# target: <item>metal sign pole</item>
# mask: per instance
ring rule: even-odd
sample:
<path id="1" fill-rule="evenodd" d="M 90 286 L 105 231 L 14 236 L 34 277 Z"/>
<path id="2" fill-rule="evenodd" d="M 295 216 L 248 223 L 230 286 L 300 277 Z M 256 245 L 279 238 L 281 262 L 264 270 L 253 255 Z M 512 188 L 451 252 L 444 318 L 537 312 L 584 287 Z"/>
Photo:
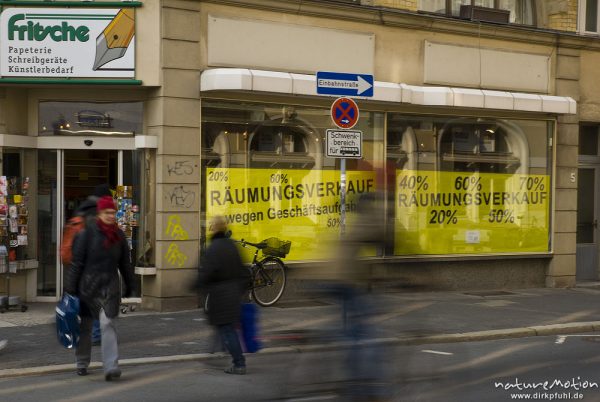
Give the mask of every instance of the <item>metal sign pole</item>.
<path id="1" fill-rule="evenodd" d="M 340 221 L 341 236 L 342 238 L 345 234 L 346 210 L 345 206 L 346 198 L 346 158 L 341 158 L 341 203 L 340 214 L 341 212 Z"/>

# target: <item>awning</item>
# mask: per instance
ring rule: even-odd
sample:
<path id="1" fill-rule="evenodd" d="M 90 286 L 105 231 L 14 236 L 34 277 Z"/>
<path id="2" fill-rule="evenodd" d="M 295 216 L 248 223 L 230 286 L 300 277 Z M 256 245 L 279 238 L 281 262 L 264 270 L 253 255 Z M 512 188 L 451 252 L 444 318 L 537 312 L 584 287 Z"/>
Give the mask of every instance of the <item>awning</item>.
<path id="1" fill-rule="evenodd" d="M 464 88 L 428 86 L 419 86 L 397 83 L 374 81 L 374 96 L 369 98 L 355 97 L 361 99 L 384 102 L 431 106 L 473 108 L 495 110 L 505 110 L 559 114 L 576 114 L 576 101 L 569 97 L 542 95 L 538 94 Z M 203 71 L 201 75 L 200 92 L 231 90 L 236 91 L 242 91 L 263 92 L 307 96 L 332 97 L 329 95 L 321 95 L 316 93 L 316 75 L 310 75 L 259 70 L 232 68 L 218 68 Z"/>

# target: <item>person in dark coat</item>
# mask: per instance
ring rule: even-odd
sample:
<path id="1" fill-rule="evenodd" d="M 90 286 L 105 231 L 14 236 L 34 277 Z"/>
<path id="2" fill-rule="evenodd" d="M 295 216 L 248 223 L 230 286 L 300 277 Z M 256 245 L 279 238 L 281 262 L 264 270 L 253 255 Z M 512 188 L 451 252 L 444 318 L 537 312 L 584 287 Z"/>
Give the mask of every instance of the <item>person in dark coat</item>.
<path id="1" fill-rule="evenodd" d="M 110 189 L 108 184 L 100 184 L 95 187 L 92 195 L 88 196 L 78 207 L 74 212 L 74 216 L 80 216 L 84 218 L 85 226 L 95 225 L 97 214 L 96 206 L 99 199 L 104 196 L 112 196 Z M 101 341 L 101 333 L 99 320 L 94 320 L 92 331 L 92 345 L 99 345 Z"/>
<path id="2" fill-rule="evenodd" d="M 223 343 L 233 358 L 232 365 L 224 371 L 229 374 L 246 374 L 246 363 L 235 327 L 240 322 L 241 306 L 243 296 L 246 292 L 249 279 L 249 271 L 244 267 L 238 250 L 234 242 L 227 234 L 226 220 L 221 216 L 213 218 L 209 227 L 211 234 L 211 242 L 204 254 L 199 272 L 199 286 L 209 294 L 208 309 L 208 322 L 217 329 Z"/>
<path id="3" fill-rule="evenodd" d="M 101 346 L 105 379 L 109 381 L 119 378 L 121 374 L 118 364 L 118 348 L 115 318 L 118 316 L 121 297 L 119 271 L 125 284 L 125 298 L 132 293 L 135 285 L 133 268 L 130 261 L 130 250 L 124 234 L 116 224 L 116 210 L 114 200 L 109 196 L 104 196 L 97 201 L 97 212 L 98 218 L 95 225 L 88 226 L 77 235 L 73 243 L 72 269 L 68 271 L 65 283 L 65 291 L 80 298 L 80 308 L 81 324 L 80 339 L 76 351 L 77 375 L 86 375 L 91 358 L 91 332 L 93 320 L 100 319 L 102 341 Z"/>

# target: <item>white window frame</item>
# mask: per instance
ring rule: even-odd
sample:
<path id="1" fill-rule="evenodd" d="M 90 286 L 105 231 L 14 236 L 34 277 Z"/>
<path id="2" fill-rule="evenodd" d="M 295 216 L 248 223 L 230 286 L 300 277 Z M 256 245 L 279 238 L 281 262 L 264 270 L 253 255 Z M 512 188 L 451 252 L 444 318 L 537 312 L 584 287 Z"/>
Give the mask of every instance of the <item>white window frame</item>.
<path id="1" fill-rule="evenodd" d="M 596 27 L 596 31 L 588 31 L 585 29 L 586 25 L 586 14 L 587 0 L 579 0 L 578 5 L 578 23 L 577 32 L 580 34 L 596 35 L 600 34 L 600 7 L 599 0 L 595 0 L 597 3 Z"/>

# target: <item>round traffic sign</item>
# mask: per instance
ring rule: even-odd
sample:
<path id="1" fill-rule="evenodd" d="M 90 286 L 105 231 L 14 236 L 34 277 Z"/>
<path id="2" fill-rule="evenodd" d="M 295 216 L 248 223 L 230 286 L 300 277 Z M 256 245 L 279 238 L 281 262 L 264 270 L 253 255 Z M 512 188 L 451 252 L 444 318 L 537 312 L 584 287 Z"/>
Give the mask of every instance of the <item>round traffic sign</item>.
<path id="1" fill-rule="evenodd" d="M 335 124 L 339 127 L 343 129 L 349 129 L 353 127 L 357 124 L 359 117 L 359 110 L 357 104 L 350 98 L 345 97 L 341 97 L 334 101 L 331 107 L 331 116 Z"/>

